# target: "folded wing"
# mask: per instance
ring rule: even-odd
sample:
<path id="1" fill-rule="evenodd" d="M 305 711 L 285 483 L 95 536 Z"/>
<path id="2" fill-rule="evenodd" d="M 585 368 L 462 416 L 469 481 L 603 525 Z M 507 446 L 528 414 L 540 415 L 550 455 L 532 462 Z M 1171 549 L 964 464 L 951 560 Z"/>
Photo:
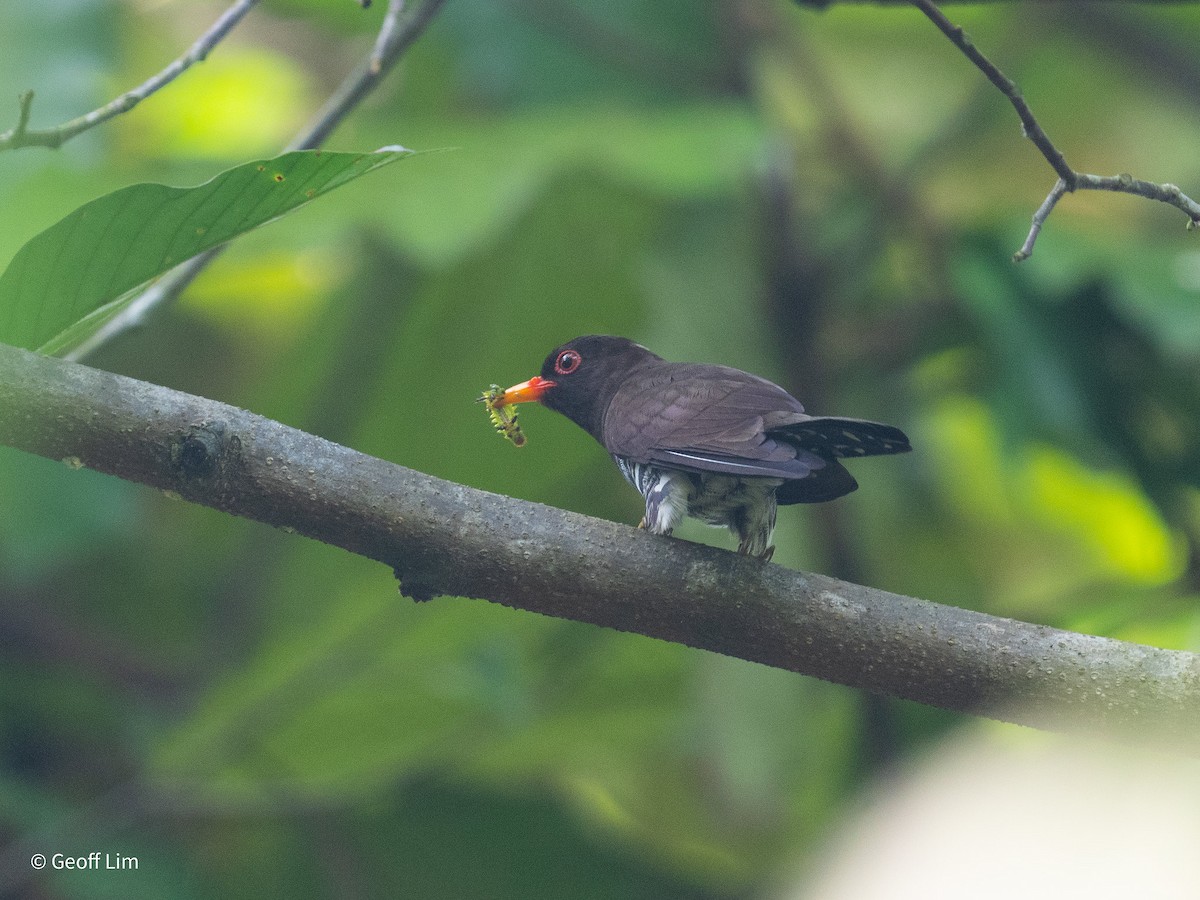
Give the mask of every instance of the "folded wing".
<path id="1" fill-rule="evenodd" d="M 605 422 L 606 447 L 611 453 L 637 462 L 662 464 L 686 471 L 784 480 L 776 495 L 779 503 L 823 502 L 853 491 L 858 485 L 837 458 L 906 452 L 910 449 L 907 437 L 894 426 L 854 419 L 807 416 L 799 402 L 777 385 L 747 373 L 721 367 L 668 364 L 658 367 L 653 378 L 640 378 L 619 392 L 612 402 L 626 413 L 616 421 Z"/>

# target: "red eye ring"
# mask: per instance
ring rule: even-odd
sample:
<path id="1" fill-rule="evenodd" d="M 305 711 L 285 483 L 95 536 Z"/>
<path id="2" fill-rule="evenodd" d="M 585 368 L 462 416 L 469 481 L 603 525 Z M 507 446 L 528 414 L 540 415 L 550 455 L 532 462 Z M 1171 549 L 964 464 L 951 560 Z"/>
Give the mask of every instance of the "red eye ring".
<path id="1" fill-rule="evenodd" d="M 554 368 L 557 373 L 563 375 L 567 375 L 573 373 L 578 368 L 582 361 L 580 354 L 576 351 L 572 349 L 567 349 L 560 352 L 555 361 Z"/>

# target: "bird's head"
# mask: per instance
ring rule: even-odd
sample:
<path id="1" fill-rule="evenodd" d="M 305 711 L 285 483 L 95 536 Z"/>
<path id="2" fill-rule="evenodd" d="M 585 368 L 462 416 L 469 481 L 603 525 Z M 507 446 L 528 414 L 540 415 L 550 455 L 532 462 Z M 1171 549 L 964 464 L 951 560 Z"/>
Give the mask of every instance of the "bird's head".
<path id="1" fill-rule="evenodd" d="M 622 337 L 602 335 L 589 335 L 576 338 L 556 348 L 547 355 L 539 375 L 505 390 L 504 403 L 518 403 L 536 401 L 566 416 L 600 440 L 601 426 L 606 409 L 616 391 L 634 369 L 662 359 L 640 345 Z"/>

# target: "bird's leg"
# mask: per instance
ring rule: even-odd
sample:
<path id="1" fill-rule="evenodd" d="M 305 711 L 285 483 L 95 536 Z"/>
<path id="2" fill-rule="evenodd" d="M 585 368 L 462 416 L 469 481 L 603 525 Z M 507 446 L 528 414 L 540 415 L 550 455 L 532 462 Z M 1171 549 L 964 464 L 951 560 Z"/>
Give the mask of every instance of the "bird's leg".
<path id="1" fill-rule="evenodd" d="M 645 500 L 645 514 L 639 527 L 643 528 L 653 534 L 670 535 L 675 527 L 682 521 L 686 514 L 689 482 L 684 474 L 658 470 L 651 473 L 652 477 L 647 481 L 643 492 Z"/>
<path id="2" fill-rule="evenodd" d="M 742 508 L 729 524 L 730 529 L 739 540 L 738 554 L 748 555 L 766 562 L 772 558 L 775 548 L 771 542 L 776 521 L 777 503 L 773 489 L 761 504 L 752 504 Z"/>

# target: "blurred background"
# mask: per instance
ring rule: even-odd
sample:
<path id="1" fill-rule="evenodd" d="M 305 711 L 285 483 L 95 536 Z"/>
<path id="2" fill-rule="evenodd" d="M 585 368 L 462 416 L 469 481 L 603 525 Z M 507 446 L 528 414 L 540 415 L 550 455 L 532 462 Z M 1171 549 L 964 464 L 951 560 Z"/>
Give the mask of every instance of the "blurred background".
<path id="1" fill-rule="evenodd" d="M 599 447 L 565 419 L 535 407 L 521 413 L 529 444 L 519 451 L 493 434 L 475 395 L 534 375 L 550 347 L 584 332 L 625 334 L 670 359 L 732 364 L 778 380 L 815 412 L 879 419 L 905 428 L 916 452 L 854 466 L 861 490 L 831 505 L 781 510 L 775 562 L 991 613 L 1171 648 L 1200 646 L 1200 240 L 1177 209 L 1120 194 L 1071 194 L 1054 211 L 1029 262 L 1011 262 L 1054 178 L 1006 101 L 918 11 L 840 3 L 821 11 L 777 0 L 451 0 L 395 72 L 326 145 L 363 151 L 392 143 L 430 151 L 387 168 L 235 243 L 175 306 L 91 356 L 90 364 L 225 401 L 444 479 L 633 524 L 642 506 Z M 661 642 L 455 598 L 417 605 L 399 597 L 389 570 L 343 552 L 90 472 L 0 448 L 0 889 L 35 897 L 745 898 L 804 891 L 845 823 L 892 776 L 952 735 L 1012 749 L 1047 738 Z M 89 199 L 135 181 L 195 185 L 242 161 L 276 154 L 369 48 L 385 11 L 344 0 L 266 0 L 206 61 L 131 112 L 53 152 L 32 148 L 0 155 L 0 265 L 27 239 Z M 1200 10 L 1186 5 L 990 4 L 946 9 L 1020 86 L 1047 132 L 1077 170 L 1169 181 L 1200 195 Z M 34 88 L 33 127 L 71 119 L 140 83 L 184 51 L 227 6 L 194 0 L 60 0 L 56 5 L 0 3 L 0 130 L 16 121 L 16 94 Z M 139 872 L 52 872 L 30 882 L 30 853 L 136 855 Z M 727 534 L 689 523 L 681 536 L 731 547 Z"/>

